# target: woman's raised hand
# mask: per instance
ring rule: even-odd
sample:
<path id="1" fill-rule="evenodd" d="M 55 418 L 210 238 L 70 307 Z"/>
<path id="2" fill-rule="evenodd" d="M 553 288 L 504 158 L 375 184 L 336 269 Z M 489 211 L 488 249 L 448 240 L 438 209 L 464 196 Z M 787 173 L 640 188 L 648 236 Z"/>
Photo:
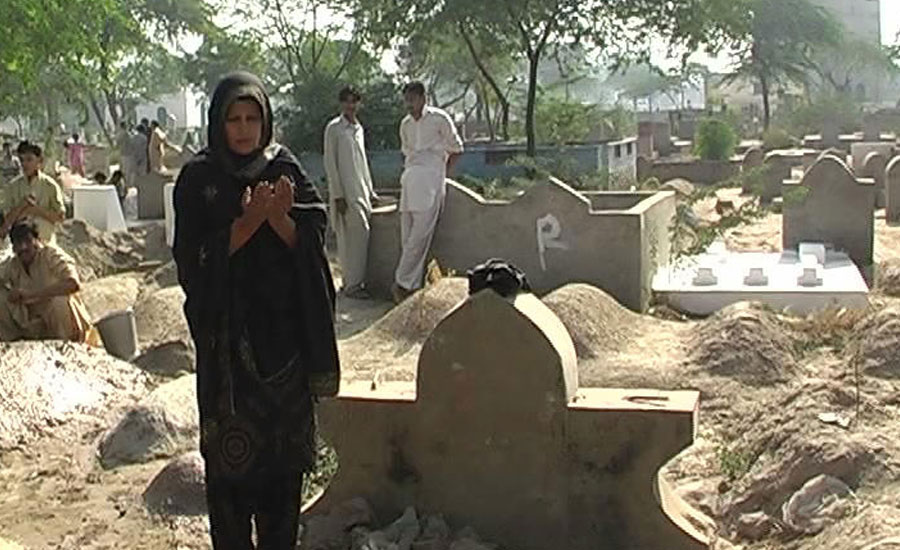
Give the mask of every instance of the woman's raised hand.
<path id="1" fill-rule="evenodd" d="M 282 217 L 287 215 L 293 203 L 293 182 L 286 176 L 281 176 L 274 186 L 273 198 L 269 206 L 268 216 L 270 220 L 277 217 Z"/>

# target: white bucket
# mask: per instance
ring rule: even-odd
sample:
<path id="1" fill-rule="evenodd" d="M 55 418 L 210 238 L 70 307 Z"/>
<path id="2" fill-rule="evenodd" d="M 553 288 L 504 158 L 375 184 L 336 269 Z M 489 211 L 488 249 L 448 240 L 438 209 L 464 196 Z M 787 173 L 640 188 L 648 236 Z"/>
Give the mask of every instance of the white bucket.
<path id="1" fill-rule="evenodd" d="M 95 323 L 108 353 L 123 360 L 130 361 L 138 354 L 138 342 L 135 318 L 132 307 L 128 309 L 111 312 Z"/>

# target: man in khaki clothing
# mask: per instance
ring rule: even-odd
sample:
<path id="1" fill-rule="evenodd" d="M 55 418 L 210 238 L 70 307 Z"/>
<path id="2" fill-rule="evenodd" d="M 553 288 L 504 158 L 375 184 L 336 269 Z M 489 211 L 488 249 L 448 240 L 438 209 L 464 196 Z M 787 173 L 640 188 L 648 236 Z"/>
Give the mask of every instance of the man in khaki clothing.
<path id="1" fill-rule="evenodd" d="M 13 225 L 9 232 L 15 256 L 0 264 L 0 341 L 35 340 L 65 340 L 84 342 L 94 339 L 94 332 L 88 319 L 86 308 L 77 293 L 80 289 L 79 278 L 72 258 L 55 246 L 43 244 L 38 237 L 38 230 L 32 222 L 23 221 Z"/>
<path id="2" fill-rule="evenodd" d="M 55 243 L 55 232 L 65 217 L 65 207 L 62 190 L 54 179 L 42 171 L 43 153 L 40 146 L 26 141 L 19 145 L 17 152 L 21 161 L 23 174 L 12 181 L 3 191 L 0 209 L 3 213 L 3 222 L 0 226 L 0 239 L 5 239 L 11 226 L 20 220 L 29 220 L 35 223 L 41 241 L 50 244 Z"/>

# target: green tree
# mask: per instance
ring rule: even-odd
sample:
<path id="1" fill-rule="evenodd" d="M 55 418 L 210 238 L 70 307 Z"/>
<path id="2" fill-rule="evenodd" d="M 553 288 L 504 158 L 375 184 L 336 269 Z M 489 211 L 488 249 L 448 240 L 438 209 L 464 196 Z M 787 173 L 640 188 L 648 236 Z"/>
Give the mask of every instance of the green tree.
<path id="1" fill-rule="evenodd" d="M 525 110 L 525 128 L 528 156 L 534 156 L 536 148 L 535 114 L 538 92 L 538 69 L 551 44 L 580 43 L 586 47 L 600 49 L 610 57 L 629 58 L 648 58 L 650 37 L 661 37 L 668 42 L 669 51 L 693 51 L 701 45 L 715 46 L 743 23 L 742 3 L 725 0 L 697 0 L 690 2 L 661 2 L 653 0 L 497 0 L 490 2 L 479 0 L 450 0 L 438 5 L 424 0 L 355 0 L 357 21 L 367 34 L 379 37 L 382 44 L 408 36 L 413 32 L 432 29 L 441 21 L 455 21 L 467 31 L 491 38 L 492 44 L 501 51 L 513 51 L 527 63 Z"/>
<path id="2" fill-rule="evenodd" d="M 743 79 L 759 84 L 763 101 L 763 113 L 764 129 L 768 130 L 771 120 L 771 94 L 775 85 L 806 84 L 817 69 L 816 52 L 822 48 L 837 45 L 841 39 L 841 27 L 824 8 L 812 4 L 807 0 L 749 0 L 750 26 L 736 54 L 739 61 L 736 69 L 725 82 Z"/>
<path id="3" fill-rule="evenodd" d="M 733 153 L 738 142 L 738 137 L 732 126 L 726 121 L 715 118 L 709 118 L 702 121 L 697 129 L 696 136 L 695 152 L 703 160 L 724 161 L 729 159 Z"/>
<path id="4" fill-rule="evenodd" d="M 199 89 L 211 95 L 222 76 L 234 70 L 245 70 L 255 74 L 264 80 L 269 80 L 268 85 L 276 84 L 269 79 L 262 45 L 255 34 L 244 31 L 233 35 L 221 29 L 215 29 L 204 36 L 203 42 L 197 51 L 185 56 L 183 66 L 184 75 L 187 81 Z"/>

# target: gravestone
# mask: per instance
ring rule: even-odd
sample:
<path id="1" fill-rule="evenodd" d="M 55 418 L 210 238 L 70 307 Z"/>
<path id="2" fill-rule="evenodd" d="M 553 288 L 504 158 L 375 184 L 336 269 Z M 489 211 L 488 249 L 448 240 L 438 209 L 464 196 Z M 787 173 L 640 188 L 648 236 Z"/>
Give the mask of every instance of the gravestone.
<path id="1" fill-rule="evenodd" d="M 886 220 L 890 223 L 900 223 L 900 155 L 891 159 L 886 170 L 885 188 L 886 200 Z"/>
<path id="2" fill-rule="evenodd" d="M 745 154 L 742 163 L 742 171 L 746 172 L 762 166 L 765 159 L 765 155 L 762 149 L 758 147 L 751 147 Z"/>
<path id="3" fill-rule="evenodd" d="M 766 169 L 762 179 L 762 185 L 757 191 L 763 203 L 769 203 L 780 195 L 782 182 L 785 180 L 790 179 L 793 166 L 797 164 L 797 158 L 793 156 L 787 155 L 779 151 L 772 151 L 765 155 L 764 164 L 763 164 Z M 746 181 L 743 185 L 747 185 Z"/>
<path id="4" fill-rule="evenodd" d="M 879 118 L 875 114 L 870 114 L 865 117 L 864 126 L 863 138 L 865 142 L 879 142 L 881 139 L 881 126 Z"/>
<path id="5" fill-rule="evenodd" d="M 695 391 L 620 390 L 578 387 L 576 351 L 564 326 L 551 310 L 530 293 L 508 300 L 487 289 L 466 300 L 437 326 L 421 349 L 416 382 L 384 382 L 373 391 L 368 382 L 344 385 L 338 398 L 321 403 L 318 413 L 324 436 L 335 446 L 341 466 L 324 494 L 304 514 L 306 519 L 325 514 L 350 498 L 361 497 L 371 503 L 378 517 L 395 517 L 410 505 L 423 514 L 442 514 L 450 524 L 469 525 L 486 538 L 506 547 L 527 550 L 551 548 L 624 550 L 703 549 L 702 536 L 679 515 L 668 516 L 663 510 L 686 509 L 658 475 L 659 467 L 693 442 L 699 396 Z"/>
<path id="6" fill-rule="evenodd" d="M 136 178 L 135 183 L 138 190 L 138 215 L 139 219 L 162 219 L 165 217 L 164 196 L 164 186 L 174 181 L 174 177 L 170 174 L 162 174 L 154 172 L 143 174 Z"/>
<path id="7" fill-rule="evenodd" d="M 865 161 L 869 154 L 873 152 L 877 152 L 883 155 L 887 159 L 894 157 L 894 145 L 890 143 L 852 143 L 851 148 L 852 163 L 851 168 L 856 172 L 857 176 L 862 176 L 865 165 Z"/>
<path id="8" fill-rule="evenodd" d="M 844 162 L 834 156 L 824 156 L 799 180 L 787 181 L 782 185 L 783 203 L 783 246 L 785 250 L 796 249 L 801 242 L 820 243 L 831 245 L 837 250 L 845 252 L 861 270 L 866 270 L 873 262 L 874 222 L 874 184 L 872 180 L 856 178 Z"/>
<path id="9" fill-rule="evenodd" d="M 862 177 L 869 178 L 874 180 L 875 188 L 875 202 L 874 207 L 877 209 L 886 207 L 885 181 L 888 158 L 879 152 L 873 151 L 866 156 L 863 166 L 862 173 Z"/>
<path id="10" fill-rule="evenodd" d="M 674 152 L 674 146 L 671 131 L 671 125 L 667 122 L 653 122 L 653 142 L 655 151 L 662 157 L 668 156 Z"/>

